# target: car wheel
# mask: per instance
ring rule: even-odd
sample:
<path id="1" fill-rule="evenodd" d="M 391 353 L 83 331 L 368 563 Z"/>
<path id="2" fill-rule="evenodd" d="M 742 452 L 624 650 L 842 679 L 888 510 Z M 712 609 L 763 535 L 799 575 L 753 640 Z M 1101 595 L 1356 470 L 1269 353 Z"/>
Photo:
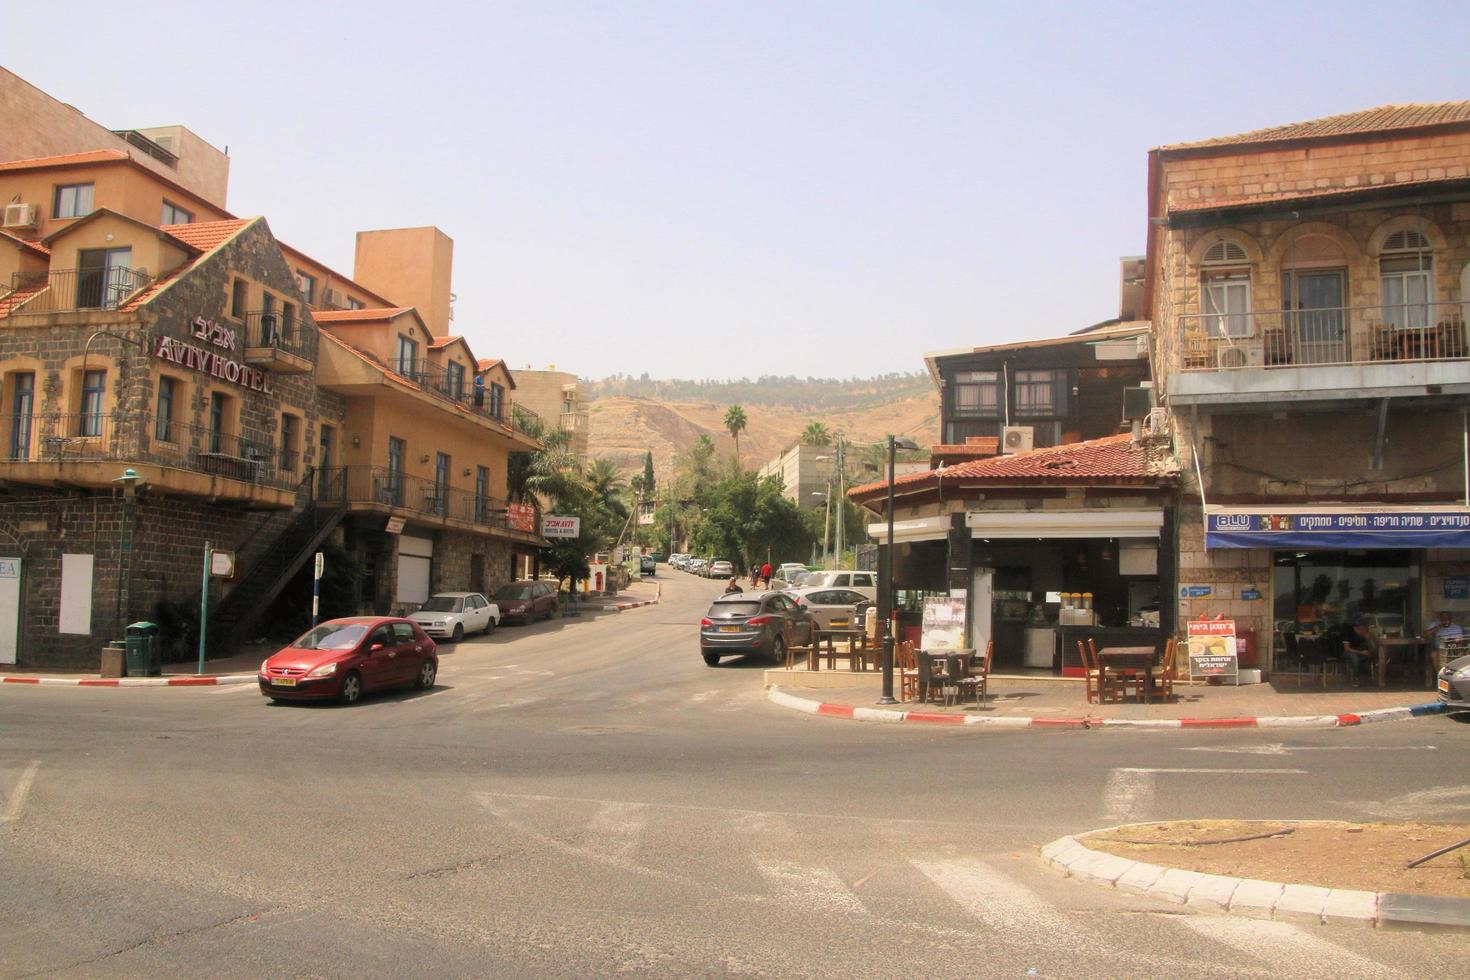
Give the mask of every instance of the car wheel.
<path id="1" fill-rule="evenodd" d="M 355 704 L 360 700 L 362 693 L 362 683 L 360 675 L 357 671 L 351 671 L 343 678 L 340 689 L 338 699 L 341 704 L 349 706 Z"/>
<path id="2" fill-rule="evenodd" d="M 457 644 L 463 640 L 464 636 L 463 624 L 456 623 L 451 634 L 451 641 Z"/>
<path id="3" fill-rule="evenodd" d="M 434 687 L 437 673 L 437 663 L 431 659 L 426 659 L 420 667 L 415 680 L 415 686 L 422 691 Z"/>
<path id="4" fill-rule="evenodd" d="M 702 653 L 703 659 L 707 666 L 712 667 L 718 667 L 720 660 L 719 653 L 707 652 Z"/>
<path id="5" fill-rule="evenodd" d="M 487 621 L 484 631 L 484 635 L 487 637 L 493 633 L 497 625 L 496 620 L 492 619 Z"/>
<path id="6" fill-rule="evenodd" d="M 786 660 L 784 639 L 780 637 L 776 637 L 773 642 L 772 646 L 771 657 L 772 662 L 778 666 L 784 666 Z"/>

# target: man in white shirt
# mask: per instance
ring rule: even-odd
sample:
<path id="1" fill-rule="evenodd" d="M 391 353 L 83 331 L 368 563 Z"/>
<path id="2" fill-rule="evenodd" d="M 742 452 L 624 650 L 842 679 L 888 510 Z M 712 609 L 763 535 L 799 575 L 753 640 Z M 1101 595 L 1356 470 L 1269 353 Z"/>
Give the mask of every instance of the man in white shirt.
<path id="1" fill-rule="evenodd" d="M 1439 619 L 1437 623 L 1429 627 L 1422 635 L 1427 638 L 1432 635 L 1435 641 L 1435 649 L 1443 651 L 1449 641 L 1459 642 L 1466 636 L 1463 627 L 1453 621 L 1451 612 L 1447 610 L 1441 610 L 1438 615 Z"/>

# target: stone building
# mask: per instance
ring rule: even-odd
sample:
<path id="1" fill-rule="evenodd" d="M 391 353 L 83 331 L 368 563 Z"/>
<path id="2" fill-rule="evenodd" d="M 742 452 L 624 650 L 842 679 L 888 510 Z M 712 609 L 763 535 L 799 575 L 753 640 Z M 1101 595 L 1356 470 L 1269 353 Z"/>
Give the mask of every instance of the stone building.
<path id="1" fill-rule="evenodd" d="M 581 463 L 587 462 L 590 428 L 590 417 L 583 399 L 577 375 L 552 368 L 544 370 L 523 369 L 516 372 L 517 403 L 537 415 L 548 428 L 560 427 L 570 434 L 570 449 Z"/>
<path id="2" fill-rule="evenodd" d="M 1442 607 L 1463 617 L 1470 608 L 1464 589 L 1470 558 L 1470 490 L 1466 478 L 1465 436 L 1470 384 L 1466 324 L 1470 287 L 1470 101 L 1429 105 L 1392 106 L 1154 150 L 1150 155 L 1145 305 L 1154 323 L 1155 372 L 1162 401 L 1172 411 L 1182 466 L 1179 530 L 1179 618 L 1224 614 L 1253 631 L 1265 666 L 1294 657 L 1297 638 L 1366 614 L 1390 632 L 1415 633 Z"/>

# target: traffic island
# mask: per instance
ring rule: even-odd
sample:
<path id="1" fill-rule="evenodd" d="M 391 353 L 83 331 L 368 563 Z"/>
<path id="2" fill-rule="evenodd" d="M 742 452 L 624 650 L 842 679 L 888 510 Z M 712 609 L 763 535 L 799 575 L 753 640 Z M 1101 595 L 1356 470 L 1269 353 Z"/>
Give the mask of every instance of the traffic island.
<path id="1" fill-rule="evenodd" d="M 1129 824 L 1058 839 L 1040 849 L 1043 860 L 1070 876 L 1195 909 L 1250 917 L 1318 923 L 1337 922 L 1367 926 L 1470 929 L 1470 853 L 1447 849 L 1470 836 L 1470 825 L 1407 823 L 1349 823 L 1334 821 L 1263 821 L 1201 820 Z"/>

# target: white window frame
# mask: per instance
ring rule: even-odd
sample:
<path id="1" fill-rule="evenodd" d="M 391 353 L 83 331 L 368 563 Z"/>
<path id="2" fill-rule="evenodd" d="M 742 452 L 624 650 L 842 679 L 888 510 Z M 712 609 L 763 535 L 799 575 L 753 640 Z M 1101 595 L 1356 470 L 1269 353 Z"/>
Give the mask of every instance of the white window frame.
<path id="1" fill-rule="evenodd" d="M 1384 324 L 1398 330 L 1411 329 L 1419 330 L 1428 328 L 1433 319 L 1432 306 L 1434 294 L 1433 269 L 1433 257 L 1420 250 L 1382 253 L 1380 257 L 1380 306 Z M 1407 261 L 1415 262 L 1418 268 L 1398 268 L 1385 270 L 1384 265 L 1403 264 Z M 1422 298 L 1411 298 L 1410 291 L 1417 286 L 1422 288 Z M 1396 293 L 1396 299 L 1391 297 L 1390 293 Z"/>
<path id="2" fill-rule="evenodd" d="M 1206 336 L 1212 337 L 1247 337 L 1253 335 L 1251 310 L 1252 300 L 1251 277 L 1248 269 L 1233 268 L 1207 268 L 1201 272 L 1201 308 Z"/>

